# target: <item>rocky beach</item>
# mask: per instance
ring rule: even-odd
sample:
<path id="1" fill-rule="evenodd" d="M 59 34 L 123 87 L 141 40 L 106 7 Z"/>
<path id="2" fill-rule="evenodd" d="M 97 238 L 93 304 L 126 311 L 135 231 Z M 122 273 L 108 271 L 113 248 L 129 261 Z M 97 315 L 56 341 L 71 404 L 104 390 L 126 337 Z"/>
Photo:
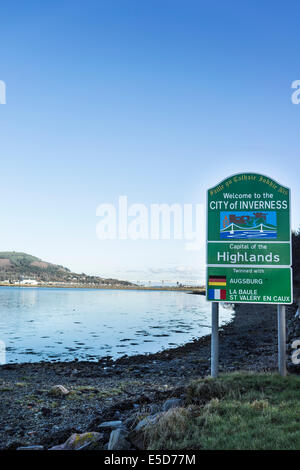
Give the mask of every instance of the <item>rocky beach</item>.
<path id="1" fill-rule="evenodd" d="M 0 449 L 14 450 L 26 447 L 37 449 L 65 448 L 100 449 L 141 449 L 144 445 L 141 436 L 145 426 L 173 407 L 185 404 L 186 388 L 191 381 L 197 378 L 208 376 L 210 372 L 210 336 L 206 336 L 180 347 L 154 354 L 133 356 L 124 356 L 114 362 L 110 357 L 101 358 L 98 362 L 72 362 L 8 364 L 0 366 Z M 277 367 L 277 328 L 276 305 L 255 305 L 237 304 L 235 308 L 235 314 L 232 322 L 220 329 L 220 371 L 227 372 L 239 370 L 256 371 L 275 371 Z M 300 320 L 295 317 L 297 305 L 287 306 L 288 350 L 299 329 Z M 294 373 L 297 368 L 288 361 L 289 370 Z"/>

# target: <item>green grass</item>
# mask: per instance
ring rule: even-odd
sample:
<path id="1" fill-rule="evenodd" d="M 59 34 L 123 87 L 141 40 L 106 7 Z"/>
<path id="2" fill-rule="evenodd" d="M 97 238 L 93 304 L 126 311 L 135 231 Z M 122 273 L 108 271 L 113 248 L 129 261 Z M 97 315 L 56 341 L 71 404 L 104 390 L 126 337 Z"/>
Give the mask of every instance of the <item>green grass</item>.
<path id="1" fill-rule="evenodd" d="M 148 444 L 148 449 L 273 449 L 300 449 L 300 377 L 291 375 L 284 378 L 275 374 L 234 373 L 223 375 L 216 379 L 207 378 L 195 381 L 187 387 L 185 407 L 172 409 L 163 415 L 155 426 L 149 427 L 146 437 Z"/>
<path id="2" fill-rule="evenodd" d="M 70 391 L 69 395 L 65 396 L 66 400 L 83 400 L 81 401 L 92 400 L 102 398 L 109 398 L 118 395 L 122 394 L 124 389 L 124 388 L 121 382 L 118 386 L 114 387 L 106 387 L 108 388 L 89 386 L 85 385 L 81 386 L 73 386 Z"/>

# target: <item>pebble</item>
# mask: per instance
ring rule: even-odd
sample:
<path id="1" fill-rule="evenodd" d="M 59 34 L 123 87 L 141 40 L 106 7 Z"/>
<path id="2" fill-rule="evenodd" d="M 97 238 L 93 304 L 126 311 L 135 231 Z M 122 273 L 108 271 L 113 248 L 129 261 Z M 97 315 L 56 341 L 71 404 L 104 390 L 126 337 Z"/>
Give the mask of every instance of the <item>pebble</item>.
<path id="1" fill-rule="evenodd" d="M 65 396 L 69 394 L 70 393 L 68 389 L 62 385 L 55 385 L 54 387 L 53 385 L 49 391 L 49 394 L 53 396 Z"/>

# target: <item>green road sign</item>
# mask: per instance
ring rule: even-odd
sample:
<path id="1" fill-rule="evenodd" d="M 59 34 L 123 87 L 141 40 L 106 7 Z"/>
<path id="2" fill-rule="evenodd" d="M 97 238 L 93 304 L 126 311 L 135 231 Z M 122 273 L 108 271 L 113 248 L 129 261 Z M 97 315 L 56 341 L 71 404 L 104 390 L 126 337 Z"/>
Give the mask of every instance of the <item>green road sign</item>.
<path id="1" fill-rule="evenodd" d="M 207 205 L 207 299 L 211 301 L 265 303 L 279 303 L 288 304 L 292 303 L 291 261 L 290 202 L 290 192 L 288 188 L 280 185 L 275 181 L 265 176 L 251 173 L 244 173 L 231 176 L 215 187 L 208 190 Z"/>
<path id="2" fill-rule="evenodd" d="M 210 264 L 215 265 L 222 265 L 226 264 L 231 265 L 256 265 L 291 266 L 290 243 L 280 243 L 280 244 L 269 242 L 271 243 L 252 241 L 247 243 L 235 242 L 208 243 L 207 250 L 207 256 Z"/>
<path id="3" fill-rule="evenodd" d="M 292 303 L 291 286 L 292 288 L 291 272 L 291 268 L 251 267 L 243 268 L 238 266 L 234 267 L 207 267 L 207 286 L 208 300 L 236 303 L 264 303 L 287 304 Z"/>

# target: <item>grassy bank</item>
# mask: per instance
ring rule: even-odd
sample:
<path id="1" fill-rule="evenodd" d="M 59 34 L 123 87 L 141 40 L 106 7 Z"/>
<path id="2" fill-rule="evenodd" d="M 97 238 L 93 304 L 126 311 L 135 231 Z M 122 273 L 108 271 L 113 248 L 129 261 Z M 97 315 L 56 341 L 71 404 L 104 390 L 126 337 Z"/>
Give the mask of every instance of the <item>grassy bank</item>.
<path id="1" fill-rule="evenodd" d="M 157 424 L 149 428 L 147 433 L 148 449 L 281 449 L 300 449 L 300 377 L 292 375 L 284 378 L 276 374 L 233 373 L 221 376 L 217 379 L 206 378 L 191 382 L 186 391 L 185 407 L 171 409 L 161 417 Z"/>

